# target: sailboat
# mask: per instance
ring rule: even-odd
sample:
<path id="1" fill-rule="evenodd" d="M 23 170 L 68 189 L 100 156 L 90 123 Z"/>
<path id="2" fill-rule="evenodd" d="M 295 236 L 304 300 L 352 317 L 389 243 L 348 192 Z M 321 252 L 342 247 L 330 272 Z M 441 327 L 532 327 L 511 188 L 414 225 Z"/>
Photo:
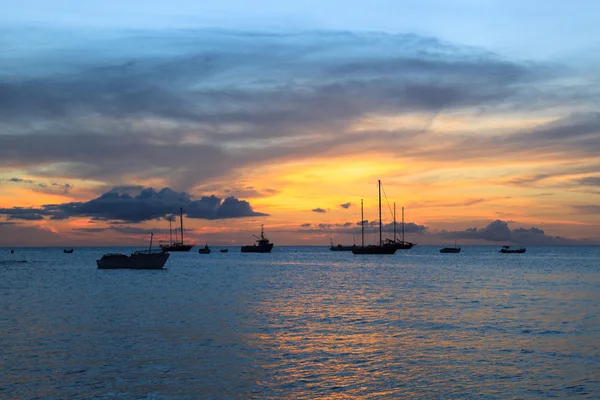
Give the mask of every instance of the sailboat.
<path id="1" fill-rule="evenodd" d="M 166 243 L 161 241 L 159 244 L 162 250 L 166 252 L 172 252 L 179 251 L 177 252 L 189 251 L 195 244 L 184 244 L 184 240 L 183 217 L 183 210 L 181 206 L 180 211 L 180 220 L 181 242 L 177 241 L 178 237 L 173 242 L 173 238 L 171 226 L 171 221 L 169 221 L 170 229 L 170 242 Z"/>
<path id="2" fill-rule="evenodd" d="M 395 246 L 389 246 L 384 245 L 382 238 L 382 230 L 381 207 L 381 182 L 382 181 L 378 180 L 379 206 L 379 245 L 374 245 L 364 246 L 364 225 L 363 202 L 361 198 L 361 231 L 362 243 L 360 247 L 358 246 L 352 248 L 352 254 L 394 254 L 396 250 Z"/>
<path id="3" fill-rule="evenodd" d="M 404 207 L 402 207 L 402 224 L 401 239 L 397 239 L 396 234 L 396 205 L 394 202 L 394 236 L 393 240 L 386 239 L 385 246 L 394 246 L 398 250 L 403 250 L 410 249 L 416 244 L 411 242 L 405 241 L 404 234 L 404 230 L 405 225 L 404 220 Z"/>

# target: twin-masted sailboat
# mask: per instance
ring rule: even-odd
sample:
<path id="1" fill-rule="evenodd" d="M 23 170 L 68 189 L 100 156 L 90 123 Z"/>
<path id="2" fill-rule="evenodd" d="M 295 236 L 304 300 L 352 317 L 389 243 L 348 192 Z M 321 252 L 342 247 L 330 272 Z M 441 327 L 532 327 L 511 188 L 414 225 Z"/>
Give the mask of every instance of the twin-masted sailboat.
<path id="1" fill-rule="evenodd" d="M 176 251 L 181 252 L 188 251 L 196 245 L 194 244 L 185 244 L 184 241 L 183 216 L 183 210 L 181 206 L 180 211 L 180 223 L 181 241 L 178 241 L 177 232 L 176 233 L 176 237 L 174 242 L 173 235 L 171 227 L 171 220 L 169 220 L 170 237 L 170 241 L 168 243 L 161 241 L 159 244 L 161 248 L 164 252 L 174 252 Z"/>
<path id="2" fill-rule="evenodd" d="M 416 244 L 411 242 L 405 241 L 404 233 L 405 229 L 404 216 L 404 207 L 402 207 L 402 221 L 401 228 L 402 226 L 401 234 L 401 238 L 397 240 L 396 227 L 396 205 L 394 202 L 394 234 L 393 239 L 386 239 L 385 244 L 387 246 L 394 246 L 398 250 L 405 250 L 410 249 Z"/>
<path id="3" fill-rule="evenodd" d="M 382 181 L 378 180 L 379 208 L 379 245 L 372 245 L 364 246 L 364 217 L 363 202 L 361 199 L 361 246 L 357 246 L 351 249 L 353 254 L 394 254 L 397 250 L 396 246 L 388 245 L 384 244 L 382 237 L 382 228 L 381 205 L 381 182 Z"/>

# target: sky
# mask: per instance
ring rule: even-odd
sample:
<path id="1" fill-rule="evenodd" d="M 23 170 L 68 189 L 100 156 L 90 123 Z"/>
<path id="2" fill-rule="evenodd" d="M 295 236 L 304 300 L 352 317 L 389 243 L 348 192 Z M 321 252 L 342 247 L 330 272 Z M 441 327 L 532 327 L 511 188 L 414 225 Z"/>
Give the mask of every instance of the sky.
<path id="1" fill-rule="evenodd" d="M 168 2 L 0 0 L 0 153 L 0 246 L 136 245 L 146 243 L 151 232 L 163 240 L 169 236 L 169 223 L 183 206 L 186 237 L 197 244 L 232 245 L 251 244 L 262 226 L 275 245 L 319 245 L 360 243 L 361 200 L 364 204 L 367 244 L 376 242 L 378 181 L 382 181 L 384 235 L 392 235 L 394 206 L 398 223 L 404 207 L 406 239 L 420 244 L 565 245 L 600 244 L 600 3 L 593 1 L 495 1 L 491 0 L 369 1 L 246 2 L 230 0 L 211 5 L 191 0 Z"/>

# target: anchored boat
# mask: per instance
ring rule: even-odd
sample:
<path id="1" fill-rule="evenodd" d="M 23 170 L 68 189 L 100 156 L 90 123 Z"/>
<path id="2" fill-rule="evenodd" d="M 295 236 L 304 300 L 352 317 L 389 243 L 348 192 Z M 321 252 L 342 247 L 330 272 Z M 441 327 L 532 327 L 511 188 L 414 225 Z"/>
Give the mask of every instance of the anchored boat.
<path id="1" fill-rule="evenodd" d="M 252 235 L 257 238 L 256 243 L 252 245 L 241 246 L 241 253 L 270 253 L 272 249 L 274 244 L 269 241 L 269 239 L 265 237 L 264 232 L 264 228 L 261 224 L 261 232 L 260 236 Z"/>
<path id="2" fill-rule="evenodd" d="M 152 240 L 153 234 L 151 233 L 150 245 L 148 250 L 135 251 L 129 256 L 119 253 L 111 253 L 105 254 L 101 259 L 96 260 L 98 269 L 163 269 L 164 266 L 170 255 L 170 254 L 158 249 L 152 251 Z"/>
<path id="3" fill-rule="evenodd" d="M 378 180 L 379 204 L 379 245 L 372 245 L 364 246 L 364 225 L 363 202 L 361 198 L 361 246 L 357 246 L 351 249 L 353 254 L 393 254 L 397 251 L 396 246 L 384 245 L 382 238 L 382 230 L 381 207 L 381 182 L 382 181 Z"/>
<path id="4" fill-rule="evenodd" d="M 160 247 L 164 252 L 175 251 L 180 252 L 189 251 L 195 244 L 184 244 L 183 214 L 183 210 L 181 206 L 180 211 L 180 223 L 181 241 L 178 241 L 177 234 L 174 242 L 173 237 L 171 226 L 171 220 L 169 220 L 170 235 L 170 239 L 169 243 L 159 242 Z"/>
<path id="5" fill-rule="evenodd" d="M 516 253 L 524 253 L 526 252 L 526 248 L 522 248 L 514 249 L 509 247 L 511 246 L 504 246 L 498 251 L 501 253 L 509 254 Z"/>

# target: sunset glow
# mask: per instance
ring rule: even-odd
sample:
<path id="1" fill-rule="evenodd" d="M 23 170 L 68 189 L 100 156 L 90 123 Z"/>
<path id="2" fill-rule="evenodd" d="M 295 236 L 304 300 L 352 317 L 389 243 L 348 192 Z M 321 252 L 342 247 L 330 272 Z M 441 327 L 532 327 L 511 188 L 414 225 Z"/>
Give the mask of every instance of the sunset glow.
<path id="1" fill-rule="evenodd" d="M 384 184 L 384 224 L 392 224 L 392 204 L 396 204 L 398 223 L 404 206 L 409 239 L 422 245 L 457 241 L 474 244 L 522 243 L 531 245 L 600 244 L 600 121 L 597 52 L 589 51 L 595 44 L 585 39 L 562 42 L 560 34 L 541 43 L 507 18 L 505 32 L 522 32 L 520 40 L 473 27 L 453 30 L 407 18 L 392 30 L 385 14 L 373 15 L 371 26 L 348 14 L 347 27 L 320 14 L 323 26 L 261 28 L 248 19 L 240 30 L 227 17 L 216 25 L 201 18 L 206 11 L 189 4 L 189 13 L 199 18 L 197 25 L 175 27 L 146 13 L 121 12 L 122 20 L 104 19 L 82 5 L 71 4 L 80 21 L 52 9 L 40 14 L 5 14 L 4 44 L 15 51 L 2 54 L 0 113 L 0 246 L 132 244 L 144 243 L 151 231 L 163 236 L 168 232 L 168 217 L 183 207 L 190 242 L 239 245 L 252 242 L 262 223 L 276 245 L 328 245 L 330 238 L 350 244 L 359 230 L 361 198 L 366 220 L 377 219 L 377 180 Z M 552 35 L 552 20 L 536 19 L 547 35 Z M 496 14 L 479 5 L 469 11 L 483 15 Z M 419 4 L 399 14 L 420 15 Z M 29 29 L 45 15 L 55 16 L 33 29 Z M 452 14 L 468 6 L 458 2 Z M 504 237 L 489 233 L 498 226 Z"/>

